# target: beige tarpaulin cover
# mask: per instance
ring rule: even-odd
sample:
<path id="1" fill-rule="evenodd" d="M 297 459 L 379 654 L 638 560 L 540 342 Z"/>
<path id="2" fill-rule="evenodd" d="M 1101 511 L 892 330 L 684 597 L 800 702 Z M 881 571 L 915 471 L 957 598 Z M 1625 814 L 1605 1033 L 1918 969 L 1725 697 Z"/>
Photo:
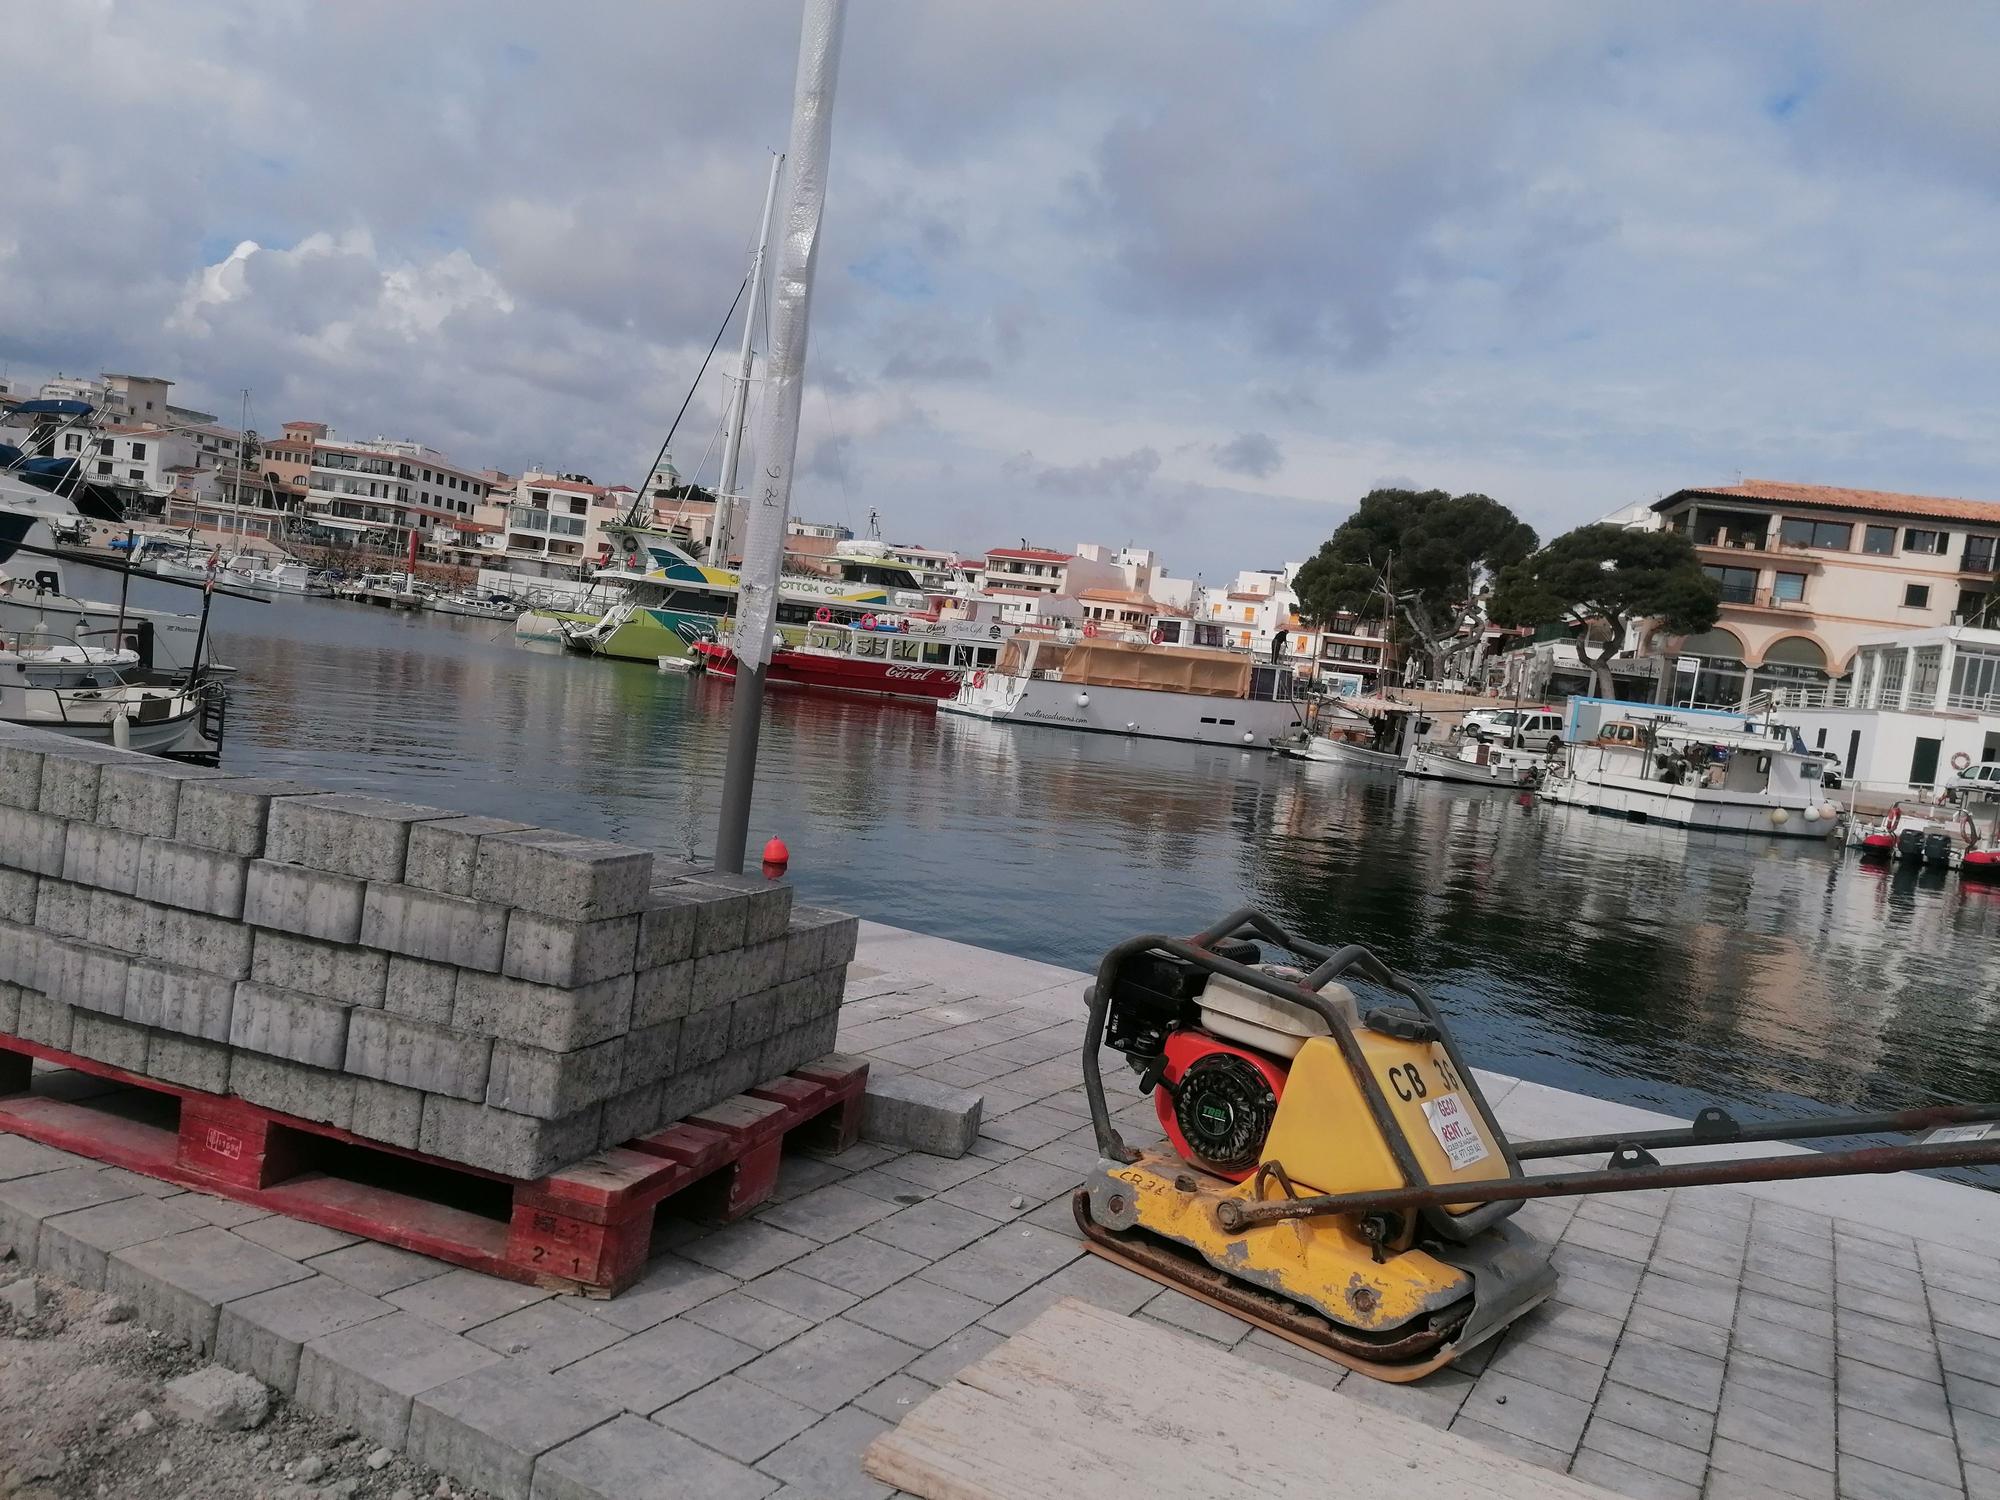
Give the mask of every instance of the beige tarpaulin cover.
<path id="1" fill-rule="evenodd" d="M 1235 699 L 1247 699 L 1253 662 L 1247 655 L 1190 648 L 1092 640 L 1066 644 L 1017 640 L 1009 641 L 998 664 L 1001 672 L 1019 676 L 1026 669 L 1030 648 L 1034 646 L 1033 671 L 1081 685 L 1171 691 Z"/>

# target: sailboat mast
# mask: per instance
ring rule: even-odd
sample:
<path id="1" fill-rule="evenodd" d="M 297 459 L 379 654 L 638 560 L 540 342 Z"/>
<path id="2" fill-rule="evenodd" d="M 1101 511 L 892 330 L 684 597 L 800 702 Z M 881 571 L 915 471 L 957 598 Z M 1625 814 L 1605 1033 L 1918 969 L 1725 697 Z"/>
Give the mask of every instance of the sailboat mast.
<path id="1" fill-rule="evenodd" d="M 732 395 L 717 504 L 710 544 L 709 562 L 727 568 L 736 513 L 739 463 L 747 409 L 747 399 L 753 363 L 752 338 L 761 301 L 763 274 L 779 182 L 785 156 L 779 153 L 772 160 L 757 245 L 750 272 L 749 302 L 744 315 L 736 383 Z"/>

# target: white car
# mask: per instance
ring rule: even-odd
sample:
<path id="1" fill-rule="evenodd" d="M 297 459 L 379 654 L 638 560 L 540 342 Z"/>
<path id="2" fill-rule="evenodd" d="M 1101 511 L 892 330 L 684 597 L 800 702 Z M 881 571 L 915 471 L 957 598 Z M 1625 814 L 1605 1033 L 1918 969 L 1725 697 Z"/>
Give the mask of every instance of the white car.
<path id="1" fill-rule="evenodd" d="M 1946 791 L 1951 794 L 1960 795 L 1969 793 L 1989 797 L 2000 796 L 2000 761 L 1971 763 L 1956 771 L 1946 785 Z"/>
<path id="2" fill-rule="evenodd" d="M 1536 708 L 1518 710 L 1479 710 L 1467 715 L 1465 721 L 1465 735 L 1486 743 L 1508 745 L 1535 751 L 1546 750 L 1561 741 L 1564 724 L 1564 715 L 1551 709 Z"/>

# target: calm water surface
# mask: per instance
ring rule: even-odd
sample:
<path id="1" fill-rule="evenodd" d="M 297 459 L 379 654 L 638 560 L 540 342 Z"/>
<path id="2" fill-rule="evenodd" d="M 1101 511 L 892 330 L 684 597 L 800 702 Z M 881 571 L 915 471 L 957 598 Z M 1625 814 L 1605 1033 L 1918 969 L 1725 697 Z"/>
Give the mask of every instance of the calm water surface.
<path id="1" fill-rule="evenodd" d="M 1116 941 L 1144 930 L 1189 931 L 1249 902 L 1324 943 L 1363 942 L 1434 990 L 1453 1014 L 1462 1044 L 1482 1065 L 1559 1086 L 1684 1114 L 1715 1100 L 1756 1116 L 1810 1104 L 1876 1108 L 2000 1095 L 1995 989 L 2000 895 L 1940 874 L 1877 871 L 1826 847 L 1715 838 L 1616 823 L 1505 796 L 1231 751 L 990 725 L 915 709 L 778 692 L 769 699 L 751 848 L 778 832 L 793 848 L 793 880 L 805 898 L 926 932 L 1081 969 Z M 215 611 L 223 658 L 239 666 L 225 766 L 591 832 L 684 856 L 711 847 L 731 694 L 726 684 L 517 648 L 509 626 L 294 599 L 261 606 L 223 599 Z"/>

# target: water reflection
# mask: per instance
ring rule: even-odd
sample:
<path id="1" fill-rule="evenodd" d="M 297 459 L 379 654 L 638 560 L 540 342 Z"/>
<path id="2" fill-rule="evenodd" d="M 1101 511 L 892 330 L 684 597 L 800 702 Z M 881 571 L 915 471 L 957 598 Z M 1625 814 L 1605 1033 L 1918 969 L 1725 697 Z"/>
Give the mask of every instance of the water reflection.
<path id="1" fill-rule="evenodd" d="M 1811 1103 L 1869 1108 L 1996 1095 L 1994 958 L 2000 894 L 1936 873 L 1872 869 L 1821 845 L 1763 844 L 1607 821 L 1576 810 L 1523 805 L 1505 792 L 1410 783 L 1341 767 L 1277 762 L 1255 753 L 998 726 L 866 701 L 772 694 L 752 836 L 785 835 L 803 895 L 901 925 L 1079 968 L 1140 929 L 1190 930 L 1247 901 L 1324 940 L 1362 941 L 1430 984 L 1451 1005 L 1466 1044 L 1486 1066 L 1681 1113 L 1715 1099 L 1758 1113 Z M 259 607 L 221 600 L 215 626 L 228 658 L 240 665 L 226 765 L 616 836 L 679 854 L 709 845 L 726 739 L 728 686 L 651 670 L 521 650 L 495 622 L 405 617 L 312 600 Z"/>

